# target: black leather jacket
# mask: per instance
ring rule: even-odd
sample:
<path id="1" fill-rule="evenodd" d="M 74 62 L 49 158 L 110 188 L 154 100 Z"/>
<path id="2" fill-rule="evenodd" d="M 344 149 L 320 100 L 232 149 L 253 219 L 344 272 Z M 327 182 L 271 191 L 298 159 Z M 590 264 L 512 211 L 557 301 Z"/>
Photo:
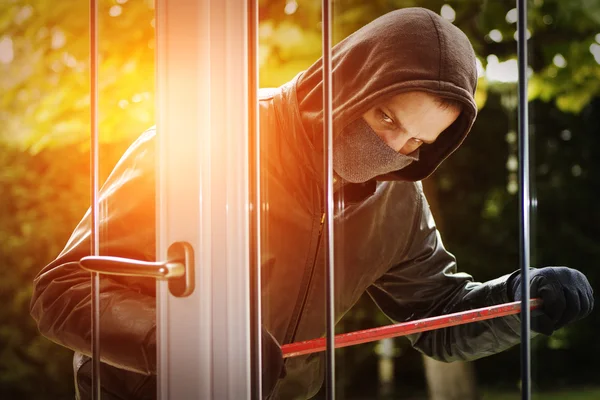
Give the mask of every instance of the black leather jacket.
<path id="1" fill-rule="evenodd" d="M 393 321 L 403 321 L 508 302 L 505 277 L 484 284 L 474 283 L 468 274 L 457 273 L 454 257 L 444 248 L 419 182 L 388 181 L 377 183 L 375 191 L 363 200 L 347 204 L 335 215 L 336 277 L 336 318 L 340 320 L 365 290 Z M 322 215 L 320 187 L 305 173 L 290 173 L 288 166 L 300 161 L 290 155 L 297 143 L 277 138 L 263 145 L 270 164 L 264 169 L 277 171 L 268 174 L 263 196 L 269 203 L 262 225 L 269 230 L 262 238 L 264 257 L 275 258 L 269 269 L 263 271 L 263 323 L 280 344 L 320 337 L 324 332 L 324 254 L 320 236 Z M 101 278 L 104 385 L 112 391 L 123 390 L 116 398 L 135 398 L 143 391 L 143 398 L 152 398 L 154 378 L 143 376 L 155 373 L 155 285 L 153 281 L 114 276 Z M 103 254 L 150 260 L 154 260 L 154 183 L 153 130 L 149 130 L 136 141 L 117 166 L 102 189 L 102 201 L 107 205 L 108 216 L 101 224 Z M 79 353 L 90 354 L 90 276 L 76 262 L 89 253 L 89 213 L 74 232 L 63 252 L 36 276 L 31 310 L 41 332 L 50 339 Z M 410 336 L 413 346 L 428 355 L 443 361 L 469 360 L 499 352 L 519 342 L 519 322 L 517 317 L 506 317 Z M 279 398 L 306 398 L 318 391 L 322 378 L 321 356 L 304 356 L 286 360 L 287 376 L 278 383 L 274 396 Z M 294 99 L 295 92 L 293 83 L 270 93 L 260 101 L 263 131 L 280 124 L 294 123 L 293 118 L 281 121 Z M 90 365 L 87 357 L 77 353 L 74 364 L 80 392 L 88 392 Z M 131 374 L 122 369 L 144 374 Z"/>
<path id="2" fill-rule="evenodd" d="M 469 274 L 457 271 L 455 259 L 443 246 L 418 179 L 383 177 L 375 182 L 338 188 L 336 195 L 335 234 L 335 316 L 338 321 L 366 291 L 389 318 L 398 322 L 507 302 L 506 277 L 483 283 L 475 283 Z M 262 268 L 263 325 L 280 344 L 316 338 L 325 334 L 324 255 L 322 228 L 321 154 L 318 136 L 306 126 L 307 109 L 300 106 L 298 96 L 299 79 L 310 78 L 316 71 L 309 72 L 278 89 L 261 91 L 260 110 L 262 166 L 263 232 L 261 251 L 264 259 L 273 260 Z M 155 281 L 111 276 L 101 279 L 101 323 L 103 386 L 108 399 L 154 399 L 156 365 L 155 320 Z M 90 221 L 88 213 L 77 227 L 62 253 L 35 277 L 31 311 L 43 335 L 75 351 L 74 367 L 80 398 L 89 398 L 90 369 L 90 274 L 79 267 L 78 260 L 90 253 Z M 108 211 L 100 226 L 102 254 L 147 260 L 155 259 L 154 208 L 154 133 L 152 129 L 143 134 L 124 155 L 102 188 L 100 208 Z M 409 336 L 412 346 L 430 356 L 442 361 L 471 360 L 502 351 L 519 342 L 519 321 L 516 315 Z M 448 81 L 444 81 L 439 57 L 435 56 L 435 67 L 430 76 L 402 84 L 399 90 L 437 90 L 448 97 L 466 96 L 465 106 L 472 114 L 452 129 L 463 129 L 457 134 L 443 133 L 448 140 L 422 154 L 429 164 L 423 175 L 430 173 L 464 138 L 474 119 L 474 57 Z M 323 363 L 320 354 L 285 359 L 286 376 L 278 381 L 272 392 L 272 398 L 291 399 L 312 397 L 322 385 Z M 437 21 L 427 12 L 413 9 L 409 14 L 410 20 Z M 348 104 L 348 108 L 360 113 L 361 109 Z"/>

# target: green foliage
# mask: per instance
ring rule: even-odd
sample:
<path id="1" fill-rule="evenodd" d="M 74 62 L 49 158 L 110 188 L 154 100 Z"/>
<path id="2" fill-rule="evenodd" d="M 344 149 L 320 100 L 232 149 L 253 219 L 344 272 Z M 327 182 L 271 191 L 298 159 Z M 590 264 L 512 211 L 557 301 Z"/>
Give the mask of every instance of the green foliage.
<path id="1" fill-rule="evenodd" d="M 556 391 L 544 392 L 539 392 L 533 391 L 532 396 L 532 400 L 594 400 L 600 398 L 600 391 L 595 388 L 581 388 L 577 389 Z M 522 398 L 520 392 L 516 389 L 510 392 L 485 392 L 482 397 L 482 399 L 489 400 L 518 400 Z"/>
<path id="2" fill-rule="evenodd" d="M 4 40 L 4 52 L 10 51 L 13 55 L 0 64 L 0 89 L 2 93 L 0 119 L 3 123 L 0 138 L 35 152 L 47 146 L 86 141 L 89 136 L 89 3 L 78 1 L 51 2 L 43 0 L 14 0 L 9 3 L 3 2 L 0 6 L 0 40 Z M 154 33 L 151 24 L 154 17 L 153 2 L 147 0 L 126 2 L 99 1 L 99 102 L 101 140 L 108 142 L 118 140 L 143 130 L 153 124 L 154 62 Z"/>
<path id="3" fill-rule="evenodd" d="M 33 155 L 5 145 L 0 145 L 0 226 L 0 309 L 0 396 L 7 399 L 53 399 L 64 398 L 72 392 L 72 352 L 49 341 L 39 334 L 34 320 L 28 315 L 34 277 L 43 266 L 56 257 L 67 241 L 74 227 L 89 206 L 89 153 L 80 151 L 75 145 L 46 148 Z M 119 147 L 106 145 L 102 147 L 101 175 L 106 176 L 125 146 L 122 142 Z"/>
<path id="4" fill-rule="evenodd" d="M 0 270 L 0 327 L 0 342 L 2 346 L 0 361 L 0 397 L 36 399 L 47 398 L 59 398 L 72 391 L 70 379 L 72 373 L 70 368 L 72 353 L 50 342 L 39 335 L 34 322 L 29 316 L 29 304 L 32 288 L 31 283 L 39 268 L 56 256 L 70 234 L 74 223 L 83 214 L 89 198 L 84 180 L 87 176 L 87 158 L 66 148 L 51 152 L 43 152 L 35 156 L 3 146 L 0 150 L 0 192 Z M 59 163 L 55 160 L 69 160 Z M 72 173 L 78 170 L 80 175 Z"/>
<path id="5" fill-rule="evenodd" d="M 592 156 L 593 151 L 599 144 L 599 126 L 596 122 L 600 111 L 600 101 L 598 97 L 587 105 L 579 116 L 562 112 L 552 104 L 536 101 L 530 104 L 530 124 L 533 134 L 532 193 L 536 206 L 532 212 L 531 253 L 533 266 L 564 265 L 578 269 L 587 275 L 592 287 L 597 287 L 600 277 L 596 265 L 600 257 L 600 245 L 597 239 L 600 235 L 600 215 L 594 211 L 600 182 L 597 172 L 600 167 L 597 157 Z M 511 152 L 506 133 L 515 122 L 514 112 L 506 112 L 500 105 L 500 94 L 493 94 L 480 114 L 472 133 L 460 150 L 441 166 L 433 179 L 438 182 L 444 227 L 443 236 L 447 247 L 458 257 L 459 269 L 473 274 L 477 280 L 482 281 L 519 269 L 519 242 L 518 197 L 507 190 L 506 160 Z M 596 371 L 595 362 L 599 349 L 594 339 L 599 321 L 596 312 L 585 319 L 562 329 L 549 338 L 540 337 L 535 341 L 533 354 L 534 380 L 541 387 L 554 387 L 560 385 L 588 384 L 595 381 Z M 483 382 L 498 383 L 498 365 L 503 365 L 502 380 L 518 380 L 518 374 L 509 371 L 518 371 L 518 348 L 503 354 L 477 361 L 478 378 Z"/>
<path id="6" fill-rule="evenodd" d="M 0 119 L 3 123 L 0 137 L 36 152 L 44 146 L 86 141 L 89 131 L 89 50 L 88 7 L 86 2 L 48 2 L 44 0 L 13 0 L 0 5 L 0 40 L 4 41 L 4 52 L 10 51 L 13 55 L 0 63 Z M 129 137 L 154 123 L 154 13 L 152 0 L 126 1 L 105 0 L 100 2 L 99 19 L 100 66 L 99 75 L 101 140 L 109 142 Z M 600 89 L 600 67 L 589 50 L 594 43 L 600 6 L 593 0 L 572 1 L 546 0 L 531 2 L 529 23 L 535 73 L 531 81 L 530 97 L 556 102 L 561 109 L 578 112 Z M 349 0 L 334 2 L 334 43 L 338 41 L 381 14 L 401 7 L 420 6 L 439 12 L 443 5 L 451 6 L 455 14 L 455 23 L 468 34 L 484 66 L 489 55 L 497 55 L 501 61 L 515 57 L 516 43 L 513 38 L 517 26 L 504 18 L 514 6 L 514 1 L 447 0 L 382 0 L 376 1 Z M 260 2 L 260 45 L 261 85 L 265 87 L 281 85 L 317 60 L 321 54 L 320 23 L 320 1 L 297 2 L 295 7 L 290 8 L 287 0 L 264 1 Z M 552 62 L 557 53 L 566 60 L 566 66 L 558 67 Z M 502 35 L 502 41 L 494 42 L 488 33 L 497 29 Z M 480 84 L 480 92 L 489 90 L 484 77 Z M 484 105 L 485 95 L 478 93 L 479 104 Z"/>

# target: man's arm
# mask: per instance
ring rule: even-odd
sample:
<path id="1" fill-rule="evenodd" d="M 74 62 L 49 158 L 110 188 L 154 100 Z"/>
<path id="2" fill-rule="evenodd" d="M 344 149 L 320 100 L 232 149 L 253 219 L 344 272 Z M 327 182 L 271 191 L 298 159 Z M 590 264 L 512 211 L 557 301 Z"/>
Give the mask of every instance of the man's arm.
<path id="1" fill-rule="evenodd" d="M 154 130 L 148 130 L 126 152 L 109 177 L 100 194 L 100 206 L 102 217 L 100 221 L 100 254 L 150 261 L 155 260 L 155 185 Z M 35 278 L 33 295 L 30 308 L 42 334 L 57 343 L 91 357 L 91 274 L 80 267 L 77 261 L 90 254 L 90 216 L 88 211 L 58 258 L 44 268 Z M 101 361 L 117 367 L 145 374 L 156 374 L 156 279 L 102 275 L 100 281 L 100 316 Z M 283 369 L 283 361 L 280 346 L 266 328 L 262 326 L 263 390 L 266 395 L 272 390 Z"/>
<path id="2" fill-rule="evenodd" d="M 100 254 L 147 260 L 153 260 L 155 256 L 154 209 L 154 131 L 150 130 L 144 133 L 128 150 L 114 169 L 100 193 Z M 91 274 L 80 267 L 77 261 L 90 254 L 90 243 L 91 219 L 88 211 L 74 232 L 62 253 L 36 276 L 30 310 L 42 334 L 57 343 L 87 355 L 91 354 Z M 156 372 L 155 328 L 155 280 L 112 276 L 101 276 L 100 290 L 102 361 L 118 367 L 147 374 Z"/>
<path id="3" fill-rule="evenodd" d="M 405 261 L 392 267 L 367 290 L 369 294 L 384 313 L 394 321 L 402 322 L 509 302 L 506 283 L 508 275 L 483 283 L 475 283 L 470 275 L 463 273 L 457 273 L 456 260 L 444 247 L 432 216 L 426 199 L 419 184 L 420 192 L 420 203 L 417 211 L 412 238 Z M 500 352 L 520 342 L 520 325 L 518 316 L 509 316 L 412 335 L 408 337 L 414 347 L 429 356 L 441 361 L 472 360 Z"/>

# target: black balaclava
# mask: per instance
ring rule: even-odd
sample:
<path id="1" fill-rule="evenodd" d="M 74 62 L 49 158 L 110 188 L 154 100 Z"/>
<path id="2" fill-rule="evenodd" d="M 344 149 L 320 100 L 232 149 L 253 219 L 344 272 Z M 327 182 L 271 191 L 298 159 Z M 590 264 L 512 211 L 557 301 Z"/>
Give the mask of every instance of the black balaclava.
<path id="1" fill-rule="evenodd" d="M 406 8 L 385 14 L 352 34 L 333 47 L 332 63 L 334 144 L 342 139 L 349 125 L 358 121 L 367 110 L 385 99 L 403 92 L 414 91 L 425 91 L 441 97 L 456 100 L 463 104 L 462 112 L 455 122 L 439 136 L 435 143 L 421 147 L 417 160 L 404 164 L 398 160 L 399 170 L 377 176 L 376 180 L 420 180 L 431 174 L 443 160 L 459 147 L 471 128 L 477 113 L 474 97 L 477 82 L 476 61 L 474 51 L 466 35 L 455 26 L 432 11 L 422 8 Z M 322 149 L 322 64 L 320 59 L 299 77 L 296 88 L 302 124 L 315 148 Z"/>
<path id="2" fill-rule="evenodd" d="M 361 183 L 366 182 L 378 176 L 405 168 L 414 161 L 418 160 L 418 150 L 408 155 L 404 155 L 388 146 L 371 128 L 365 120 L 361 117 L 346 126 L 333 143 L 333 169 L 344 181 L 352 183 Z"/>

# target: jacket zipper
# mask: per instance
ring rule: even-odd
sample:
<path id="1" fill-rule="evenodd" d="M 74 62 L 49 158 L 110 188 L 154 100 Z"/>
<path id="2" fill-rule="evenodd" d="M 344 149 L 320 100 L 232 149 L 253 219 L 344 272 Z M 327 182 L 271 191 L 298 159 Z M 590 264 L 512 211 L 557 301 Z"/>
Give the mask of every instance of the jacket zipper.
<path id="1" fill-rule="evenodd" d="M 308 296 L 309 291 L 311 286 L 314 273 L 319 252 L 325 217 L 325 213 L 323 212 L 321 217 L 319 229 L 317 239 L 317 243 L 312 265 L 308 281 L 305 292 L 303 297 L 301 306 L 293 329 L 291 338 L 289 343 L 294 343 L 295 339 L 301 318 L 303 314 L 306 303 Z"/>

